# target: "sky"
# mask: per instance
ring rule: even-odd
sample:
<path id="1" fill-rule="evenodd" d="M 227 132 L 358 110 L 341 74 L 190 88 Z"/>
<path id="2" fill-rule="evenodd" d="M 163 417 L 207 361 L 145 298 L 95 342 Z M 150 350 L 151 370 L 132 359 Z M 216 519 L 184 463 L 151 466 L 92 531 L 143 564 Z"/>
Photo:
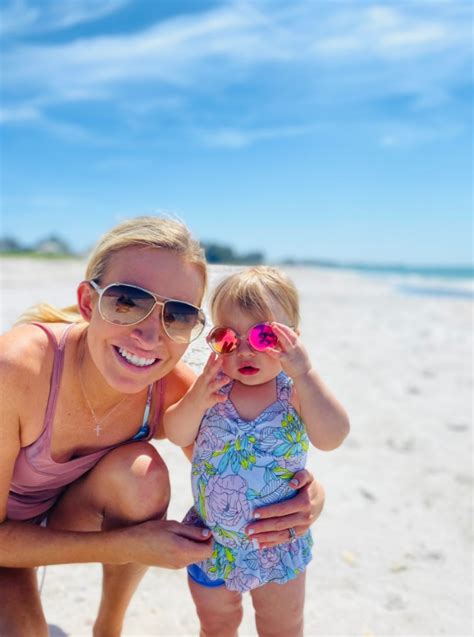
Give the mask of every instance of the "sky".
<path id="1" fill-rule="evenodd" d="M 263 251 L 268 261 L 292 258 L 412 264 L 469 264 L 472 258 L 472 9 L 470 0 L 402 0 L 396 1 L 344 0 L 0 0 L 1 58 L 1 111 L 0 234 L 31 243 L 53 233 L 66 239 L 74 250 L 87 250 L 107 230 L 121 220 L 144 214 L 169 214 L 185 221 L 199 239 L 230 245 L 238 252 Z"/>

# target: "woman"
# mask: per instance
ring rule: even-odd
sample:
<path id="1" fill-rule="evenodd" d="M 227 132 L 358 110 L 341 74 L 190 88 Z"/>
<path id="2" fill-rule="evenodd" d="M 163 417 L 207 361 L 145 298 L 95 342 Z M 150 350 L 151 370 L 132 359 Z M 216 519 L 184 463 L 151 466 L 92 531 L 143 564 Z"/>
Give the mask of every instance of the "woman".
<path id="1" fill-rule="evenodd" d="M 1 337 L 2 399 L 0 430 L 0 594 L 3 604 L 0 613 L 0 635 L 48 635 L 36 582 L 35 565 L 100 561 L 103 565 L 102 599 L 93 632 L 96 636 L 119 635 L 128 604 L 148 565 L 177 569 L 210 556 L 212 546 L 207 532 L 164 519 L 170 496 L 167 467 L 149 440 L 162 437 L 162 412 L 182 397 L 194 380 L 194 374 L 180 361 L 189 343 L 202 332 L 205 317 L 199 307 L 206 287 L 206 266 L 200 247 L 180 222 L 152 217 L 142 217 L 123 223 L 106 234 L 90 257 L 85 280 L 78 285 L 77 307 L 60 310 L 41 305 L 24 317 L 28 321 Z M 262 547 L 287 541 L 290 527 L 303 534 L 322 510 L 324 495 L 306 471 L 298 474 L 300 492 L 292 500 L 260 510 L 261 520 L 253 527 Z"/>

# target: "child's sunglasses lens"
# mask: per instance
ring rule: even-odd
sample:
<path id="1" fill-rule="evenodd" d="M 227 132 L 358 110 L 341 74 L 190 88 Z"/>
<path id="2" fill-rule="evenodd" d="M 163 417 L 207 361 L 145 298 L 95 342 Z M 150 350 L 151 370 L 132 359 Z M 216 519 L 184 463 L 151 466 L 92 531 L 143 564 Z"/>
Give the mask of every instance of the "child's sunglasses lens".
<path id="1" fill-rule="evenodd" d="M 261 352 L 268 348 L 274 348 L 278 346 L 278 339 L 270 325 L 266 323 L 258 324 L 252 327 L 248 334 L 248 341 L 250 346 L 256 351 Z"/>
<path id="2" fill-rule="evenodd" d="M 122 285 L 114 285 L 107 288 L 101 299 L 101 310 L 106 320 L 116 324 L 126 325 L 135 323 L 146 317 L 153 307 L 155 303 L 155 299 L 148 293 L 132 286 Z"/>
<path id="3" fill-rule="evenodd" d="M 211 348 L 218 354 L 228 354 L 234 351 L 238 345 L 238 338 L 234 331 L 229 328 L 221 327 L 223 328 L 217 327 L 212 330 L 208 335 L 207 340 Z"/>

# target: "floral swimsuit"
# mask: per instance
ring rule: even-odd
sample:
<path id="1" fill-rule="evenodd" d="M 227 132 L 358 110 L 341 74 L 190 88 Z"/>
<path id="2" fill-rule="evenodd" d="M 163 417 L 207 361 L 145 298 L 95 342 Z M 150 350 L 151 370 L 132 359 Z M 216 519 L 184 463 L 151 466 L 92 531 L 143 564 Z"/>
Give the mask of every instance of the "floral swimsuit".
<path id="1" fill-rule="evenodd" d="M 252 421 L 242 419 L 231 400 L 216 404 L 204 414 L 194 448 L 192 462 L 192 487 L 195 505 L 186 517 L 185 522 L 207 526 L 212 532 L 214 539 L 214 549 L 211 557 L 190 568 L 202 572 L 207 585 L 225 584 L 228 589 L 244 592 L 270 582 L 284 583 L 299 576 L 311 559 L 312 538 L 309 531 L 293 543 L 289 542 L 272 548 L 256 549 L 244 529 L 253 519 L 253 509 L 293 497 L 297 493 L 288 485 L 294 473 L 304 467 L 308 448 L 308 437 L 298 414 L 289 401 L 292 389 L 292 380 L 282 372 L 276 378 L 276 400 Z M 221 393 L 229 396 L 233 385 L 233 381 L 221 389 Z"/>

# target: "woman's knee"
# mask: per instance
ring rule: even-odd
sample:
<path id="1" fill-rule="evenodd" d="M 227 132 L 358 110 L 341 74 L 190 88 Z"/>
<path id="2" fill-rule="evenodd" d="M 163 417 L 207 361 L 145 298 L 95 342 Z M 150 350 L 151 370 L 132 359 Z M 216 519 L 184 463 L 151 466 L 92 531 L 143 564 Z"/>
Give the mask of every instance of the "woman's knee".
<path id="1" fill-rule="evenodd" d="M 106 493 L 104 507 L 105 517 L 118 518 L 125 521 L 138 522 L 163 517 L 169 504 L 170 490 L 168 471 L 164 462 L 154 447 L 147 443 L 132 443 L 109 453 L 100 469 L 106 488 Z"/>

